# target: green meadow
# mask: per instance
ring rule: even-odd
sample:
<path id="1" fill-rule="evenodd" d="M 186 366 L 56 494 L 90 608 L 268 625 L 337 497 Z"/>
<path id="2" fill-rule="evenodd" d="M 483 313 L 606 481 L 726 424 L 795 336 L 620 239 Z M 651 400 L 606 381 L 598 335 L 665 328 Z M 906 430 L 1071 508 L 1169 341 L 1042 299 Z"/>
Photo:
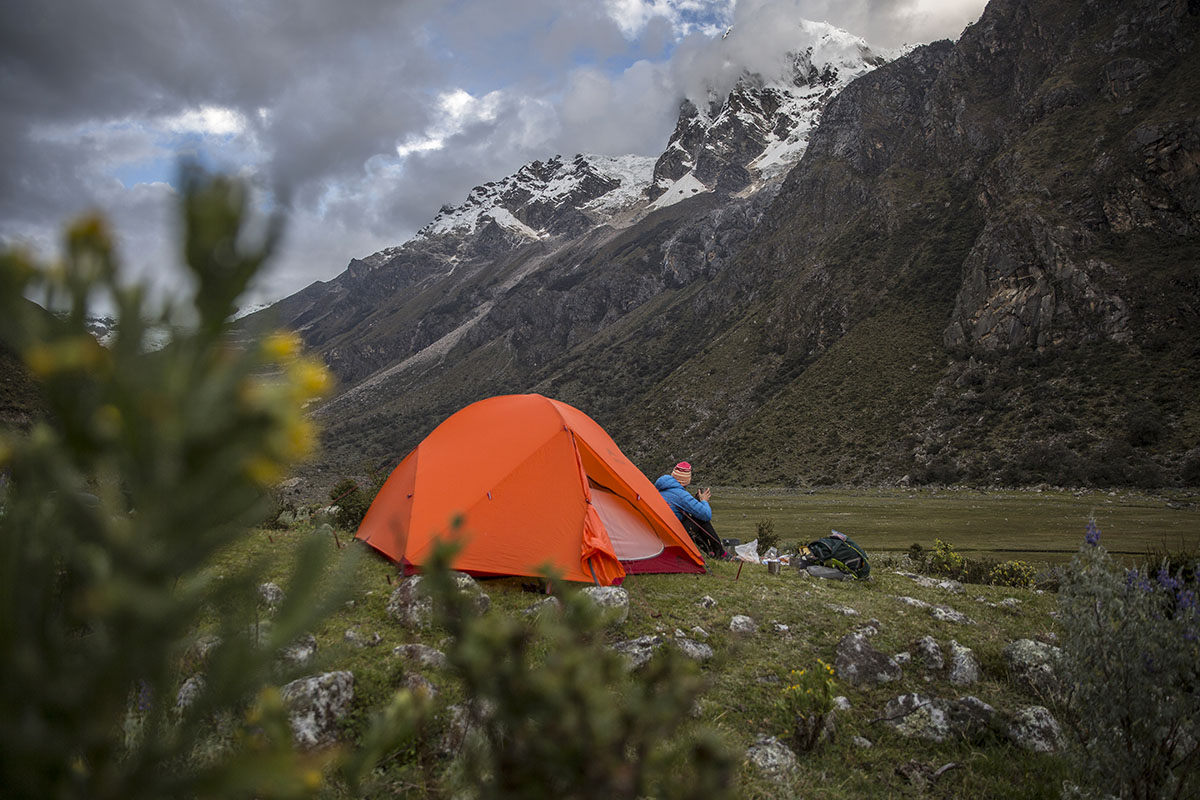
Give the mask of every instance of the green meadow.
<path id="1" fill-rule="evenodd" d="M 714 523 L 721 536 L 746 542 L 756 537 L 759 523 L 769 519 L 783 546 L 812 541 L 835 529 L 847 534 L 870 552 L 907 550 L 914 542 L 931 549 L 938 538 L 949 543 L 965 555 L 1003 560 L 1014 559 L 1050 562 L 1067 561 L 1081 543 L 1089 519 L 1094 519 L 1109 551 L 1135 561 L 1145 554 L 1200 550 L 1200 505 L 1193 499 L 1178 499 L 1127 492 L 1045 490 L 1001 491 L 957 488 L 897 490 L 882 489 L 792 490 L 717 488 L 713 494 Z"/>

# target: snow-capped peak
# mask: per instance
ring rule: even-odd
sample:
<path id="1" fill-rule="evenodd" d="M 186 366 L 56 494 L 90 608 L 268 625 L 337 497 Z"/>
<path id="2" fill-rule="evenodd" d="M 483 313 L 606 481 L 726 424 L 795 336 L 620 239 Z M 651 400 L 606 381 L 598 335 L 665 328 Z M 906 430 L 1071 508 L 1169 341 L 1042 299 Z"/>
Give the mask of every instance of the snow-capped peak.
<path id="1" fill-rule="evenodd" d="M 615 157 L 579 154 L 569 161 L 557 156 L 545 162 L 535 161 L 522 167 L 514 175 L 473 188 L 464 203 L 458 206 L 443 206 L 433 220 L 416 234 L 417 239 L 448 233 L 469 233 L 491 222 L 530 239 L 553 235 L 562 211 L 590 212 L 606 216 L 636 203 L 649 185 L 654 159 L 638 156 Z"/>

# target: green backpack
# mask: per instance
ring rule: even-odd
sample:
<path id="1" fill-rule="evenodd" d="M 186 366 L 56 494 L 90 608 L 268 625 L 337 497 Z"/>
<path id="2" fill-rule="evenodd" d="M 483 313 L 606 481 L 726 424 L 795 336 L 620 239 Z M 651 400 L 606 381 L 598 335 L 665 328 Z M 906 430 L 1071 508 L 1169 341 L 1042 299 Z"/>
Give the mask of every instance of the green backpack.
<path id="1" fill-rule="evenodd" d="M 852 540 L 835 530 L 828 536 L 809 543 L 808 548 L 812 557 L 825 566 L 834 567 L 855 577 L 860 580 L 868 580 L 870 573 L 870 565 L 865 551 Z"/>

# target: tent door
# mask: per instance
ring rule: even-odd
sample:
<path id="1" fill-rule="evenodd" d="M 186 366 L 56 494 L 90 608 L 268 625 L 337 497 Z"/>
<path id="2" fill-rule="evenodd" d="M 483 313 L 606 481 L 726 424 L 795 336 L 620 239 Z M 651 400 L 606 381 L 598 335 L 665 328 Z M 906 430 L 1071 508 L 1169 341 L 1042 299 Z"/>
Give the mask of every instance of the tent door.
<path id="1" fill-rule="evenodd" d="M 628 500 L 600 486 L 589 479 L 593 506 L 605 527 L 617 558 L 621 561 L 636 561 L 654 558 L 663 552 L 664 544 L 646 519 Z"/>

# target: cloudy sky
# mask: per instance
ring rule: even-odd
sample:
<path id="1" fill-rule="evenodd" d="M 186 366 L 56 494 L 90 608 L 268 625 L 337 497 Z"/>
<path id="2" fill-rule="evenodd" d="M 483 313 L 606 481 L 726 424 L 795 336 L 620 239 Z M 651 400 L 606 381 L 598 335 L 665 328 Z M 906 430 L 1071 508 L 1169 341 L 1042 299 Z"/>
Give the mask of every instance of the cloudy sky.
<path id="1" fill-rule="evenodd" d="M 666 147 L 681 97 L 710 71 L 731 67 L 713 60 L 714 42 L 732 25 L 751 46 L 746 57 L 788 50 L 780 20 L 803 18 L 837 24 L 880 48 L 957 37 L 981 12 L 985 0 L 261 0 L 6 0 L 0 9 L 0 239 L 52 257 L 63 223 L 83 212 L 100 208 L 114 225 L 122 258 L 130 272 L 166 289 L 178 283 L 173 184 L 181 157 L 247 177 L 288 213 L 286 242 L 251 299 L 274 300 L 341 272 L 349 260 L 401 243 L 432 218 L 442 203 L 460 204 L 473 186 L 506 176 L 528 161 L 583 152 L 656 156 Z M 720 59 L 738 58 L 726 48 Z"/>

